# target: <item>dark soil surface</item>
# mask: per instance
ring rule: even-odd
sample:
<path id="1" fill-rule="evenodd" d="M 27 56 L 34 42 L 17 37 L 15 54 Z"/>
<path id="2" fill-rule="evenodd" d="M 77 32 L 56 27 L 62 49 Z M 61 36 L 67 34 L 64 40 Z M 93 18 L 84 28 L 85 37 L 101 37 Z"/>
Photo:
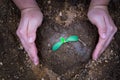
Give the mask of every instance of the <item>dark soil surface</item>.
<path id="1" fill-rule="evenodd" d="M 8 0 L 1 0 L 0 3 L 0 80 L 119 80 L 120 72 L 120 48 L 119 50 L 120 44 L 120 1 L 114 0 L 114 2 L 111 2 L 109 6 L 110 15 L 111 15 L 115 23 L 118 28 L 118 32 L 115 35 L 111 43 L 100 58 L 96 61 L 91 60 L 91 55 L 94 48 L 97 42 L 98 36 L 96 27 L 90 23 L 87 17 L 87 11 L 89 6 L 89 2 L 85 0 L 65 0 L 67 1 L 61 0 L 37 0 L 38 4 L 40 7 L 44 15 L 44 19 L 43 23 L 37 32 L 37 36 L 36 43 L 39 51 L 40 63 L 38 66 L 34 66 L 32 62 L 30 60 L 27 54 L 24 50 L 17 36 L 16 35 L 16 30 L 18 26 L 20 19 L 20 12 L 19 10 L 12 1 Z M 73 42 L 67 43 L 63 45 L 56 51 L 52 51 L 51 49 L 53 44 L 58 41 L 60 37 L 68 37 L 71 35 L 75 35 L 79 36 L 79 41 L 77 42 Z"/>
<path id="2" fill-rule="evenodd" d="M 40 31 L 41 33 L 42 34 L 37 36 L 40 37 L 38 41 L 39 41 L 40 49 L 39 47 L 41 54 L 41 60 L 43 60 L 43 64 L 47 64 L 47 65 L 52 67 L 52 71 L 53 70 L 58 73 L 61 74 L 65 72 L 70 68 L 71 68 L 75 67 L 75 63 L 76 64 L 82 65 L 80 63 L 86 62 L 90 59 L 91 55 L 92 52 L 95 46 L 97 31 L 95 34 L 95 30 L 88 22 L 77 20 L 75 20 L 75 23 L 73 23 L 66 27 L 55 24 L 55 22 L 50 21 L 44 24 L 45 27 L 41 27 Z M 58 42 L 60 37 L 64 37 L 66 38 L 72 35 L 78 35 L 80 37 L 78 42 L 75 42 L 67 43 L 61 46 L 59 50 L 55 51 L 53 51 L 51 50 L 52 46 L 55 42 Z M 39 32 L 38 34 L 40 34 Z M 87 24 L 89 25 L 86 25 Z"/>

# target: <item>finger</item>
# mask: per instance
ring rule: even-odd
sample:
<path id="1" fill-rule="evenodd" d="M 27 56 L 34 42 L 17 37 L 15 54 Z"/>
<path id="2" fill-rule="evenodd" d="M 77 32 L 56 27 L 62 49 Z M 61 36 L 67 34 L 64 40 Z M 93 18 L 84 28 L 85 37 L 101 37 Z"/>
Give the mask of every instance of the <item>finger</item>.
<path id="1" fill-rule="evenodd" d="M 26 50 L 30 58 L 36 66 L 37 65 L 39 64 L 39 59 L 37 55 L 37 49 L 35 43 L 31 43 L 31 44 L 26 42 L 23 40 L 21 40 L 21 42 L 25 50 L 25 52 Z"/>
<path id="2" fill-rule="evenodd" d="M 28 19 L 23 17 L 24 18 L 21 18 L 19 26 L 17 31 L 17 35 L 18 35 L 20 39 L 23 39 L 27 41 L 27 29 L 28 25 L 27 27 L 28 23 Z"/>
<path id="3" fill-rule="evenodd" d="M 30 47 L 29 49 L 29 53 L 30 51 L 29 55 L 31 59 L 34 63 L 36 66 L 39 62 L 39 59 L 37 55 L 37 49 L 35 43 L 36 35 L 36 31 L 38 26 L 36 22 L 33 20 L 32 20 L 31 24 L 30 22 L 28 23 L 27 36 L 28 37 L 27 41 Z"/>
<path id="4" fill-rule="evenodd" d="M 39 59 L 37 55 L 37 49 L 35 43 L 30 43 L 29 53 L 28 54 L 33 62 L 34 62 L 35 65 L 38 65 L 39 61 Z"/>
<path id="5" fill-rule="evenodd" d="M 106 39 L 105 39 L 103 47 L 101 48 L 101 50 L 99 50 L 99 52 L 96 53 L 93 53 L 93 59 L 97 59 L 101 55 L 101 53 L 103 53 L 104 50 L 106 49 L 110 42 L 111 42 L 112 38 L 113 37 L 116 31 L 116 30 L 114 31 L 114 28 L 112 26 L 114 26 L 114 24 L 111 18 L 105 17 L 104 21 L 106 24 L 107 31 L 106 31 Z M 111 25 L 113 25 L 111 26 Z M 106 15 L 107 16 L 107 15 Z M 112 28 L 111 27 L 112 27 Z M 110 29 L 111 28 L 111 29 Z M 113 28 L 113 29 L 112 28 Z M 100 31 L 99 32 L 100 32 Z M 99 45 L 98 46 L 99 46 Z"/>
<path id="6" fill-rule="evenodd" d="M 106 42 L 103 47 L 100 53 L 103 53 L 104 51 L 107 47 L 111 41 L 113 36 L 111 35 L 106 41 Z"/>
<path id="7" fill-rule="evenodd" d="M 110 29 L 110 30 L 108 30 L 107 34 L 108 34 L 108 40 L 107 39 L 103 49 L 101 50 L 101 54 L 107 47 L 111 41 L 114 35 L 116 33 L 116 30 L 115 30 L 115 24 L 113 22 L 110 16 L 109 19 L 106 16 L 105 19 L 108 29 Z M 110 28 L 111 28 L 111 29 Z"/>
<path id="8" fill-rule="evenodd" d="M 24 46 L 25 52 L 26 50 L 28 54 L 29 52 L 29 47 L 26 42 L 22 39 L 19 40 L 21 41 L 23 48 Z"/>
<path id="9" fill-rule="evenodd" d="M 101 17 L 99 20 L 98 18 L 95 24 L 97 26 L 99 35 L 100 35 L 100 37 L 104 39 L 106 37 L 107 33 L 107 29 L 104 17 Z"/>
<path id="10" fill-rule="evenodd" d="M 99 40 L 97 45 L 93 53 L 93 59 L 96 60 L 97 60 L 97 59 L 100 55 L 102 53 L 100 53 L 106 41 L 106 40 L 101 38 L 100 36 L 99 39 Z"/>
<path id="11" fill-rule="evenodd" d="M 30 58 L 33 62 L 35 65 L 39 64 L 39 60 L 37 54 L 37 49 L 35 43 L 29 43 L 23 39 L 21 37 L 20 40 L 25 50 L 28 54 Z"/>
<path id="12" fill-rule="evenodd" d="M 35 41 L 36 37 L 36 31 L 38 27 L 38 26 L 35 20 L 33 20 L 30 24 L 29 22 L 28 33 L 28 41 L 31 43 Z"/>
<path id="13" fill-rule="evenodd" d="M 95 22 L 96 27 L 97 25 L 99 36 L 100 34 L 99 39 L 98 44 L 97 44 L 95 49 L 93 53 L 93 58 L 95 61 L 98 57 L 98 55 L 99 57 L 101 53 L 100 53 L 102 49 L 103 48 L 107 38 L 106 39 L 107 28 L 106 30 L 106 25 L 105 21 L 103 17 L 98 18 L 100 19 L 97 18 Z"/>

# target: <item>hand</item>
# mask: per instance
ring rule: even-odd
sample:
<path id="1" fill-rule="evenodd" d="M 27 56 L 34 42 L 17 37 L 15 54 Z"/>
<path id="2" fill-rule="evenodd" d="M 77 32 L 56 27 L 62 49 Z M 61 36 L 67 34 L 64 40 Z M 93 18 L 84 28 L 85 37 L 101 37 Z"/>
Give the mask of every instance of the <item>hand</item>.
<path id="1" fill-rule="evenodd" d="M 16 33 L 17 33 L 18 37 L 19 37 L 22 44 L 24 48 L 27 52 L 29 56 L 36 66 L 39 62 L 39 59 L 37 55 L 37 50 L 35 42 L 36 36 L 36 32 L 37 28 L 41 25 L 43 17 L 43 16 L 39 8 L 35 7 L 33 8 L 27 8 L 21 11 L 21 18 L 19 26 Z"/>
<path id="2" fill-rule="evenodd" d="M 107 9 L 107 6 L 93 6 L 89 8 L 88 15 L 89 20 L 95 25 L 96 25 L 96 26 L 98 29 L 99 36 L 99 40 L 93 53 L 92 59 L 93 58 L 95 60 L 99 59 L 98 58 L 103 52 L 107 47 L 111 41 L 113 37 L 117 30 L 117 29 L 112 19 L 111 20 L 111 15 L 110 17 L 109 13 Z"/>

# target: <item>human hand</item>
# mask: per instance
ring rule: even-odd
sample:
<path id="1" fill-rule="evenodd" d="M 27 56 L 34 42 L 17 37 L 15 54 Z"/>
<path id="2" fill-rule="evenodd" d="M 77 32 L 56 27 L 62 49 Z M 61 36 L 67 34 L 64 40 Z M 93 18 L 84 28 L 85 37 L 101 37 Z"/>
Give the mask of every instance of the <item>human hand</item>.
<path id="1" fill-rule="evenodd" d="M 93 22 L 94 26 L 95 24 L 98 29 L 99 36 L 99 40 L 93 52 L 92 58 L 95 60 L 99 59 L 98 58 L 103 52 L 107 47 L 111 41 L 113 37 L 117 30 L 117 29 L 110 15 L 109 14 L 108 9 L 107 11 L 107 6 L 92 6 L 91 8 L 90 6 L 88 13 L 88 17 L 92 24 Z"/>
<path id="2" fill-rule="evenodd" d="M 17 33 L 18 38 L 19 37 L 22 44 L 24 48 L 27 52 L 30 58 L 34 63 L 36 66 L 39 62 L 39 59 L 37 55 L 37 50 L 35 42 L 36 37 L 36 33 L 37 29 L 41 24 L 42 22 L 43 16 L 39 8 L 37 7 L 33 7 L 35 8 L 28 8 L 21 10 L 21 18 L 19 26 L 16 33 Z"/>

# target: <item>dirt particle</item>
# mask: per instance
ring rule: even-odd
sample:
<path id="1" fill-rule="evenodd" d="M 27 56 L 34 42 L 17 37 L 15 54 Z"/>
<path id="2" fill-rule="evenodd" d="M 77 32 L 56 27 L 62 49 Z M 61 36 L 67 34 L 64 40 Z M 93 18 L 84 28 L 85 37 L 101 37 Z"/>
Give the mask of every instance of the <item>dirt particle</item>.
<path id="1" fill-rule="evenodd" d="M 3 62 L 0 62 L 0 66 L 4 65 L 3 64 Z"/>
<path id="2" fill-rule="evenodd" d="M 60 77 L 57 77 L 57 80 L 61 80 Z"/>
<path id="3" fill-rule="evenodd" d="M 62 16 L 62 12 L 60 10 L 59 16 Z"/>
<path id="4" fill-rule="evenodd" d="M 43 77 L 41 80 L 45 80 Z"/>
<path id="5" fill-rule="evenodd" d="M 21 50 L 23 50 L 23 46 L 21 44 L 18 49 Z"/>
<path id="6" fill-rule="evenodd" d="M 105 63 L 108 63 L 108 60 L 105 60 Z"/>
<path id="7" fill-rule="evenodd" d="M 46 3 L 51 4 L 51 1 L 49 0 L 48 1 L 48 2 Z"/>
<path id="8" fill-rule="evenodd" d="M 2 80 L 5 80 L 3 77 Z"/>
<path id="9" fill-rule="evenodd" d="M 65 26 L 67 26 L 71 24 L 72 22 L 72 20 L 73 22 L 76 16 L 77 16 L 75 12 L 73 11 L 69 11 L 71 10 L 66 11 L 62 10 L 64 11 L 60 11 L 58 15 L 57 15 L 55 19 L 57 23 L 61 24 L 61 25 L 65 24 Z"/>
<path id="10" fill-rule="evenodd" d="M 51 46 L 49 42 L 48 45 L 49 48 Z"/>

